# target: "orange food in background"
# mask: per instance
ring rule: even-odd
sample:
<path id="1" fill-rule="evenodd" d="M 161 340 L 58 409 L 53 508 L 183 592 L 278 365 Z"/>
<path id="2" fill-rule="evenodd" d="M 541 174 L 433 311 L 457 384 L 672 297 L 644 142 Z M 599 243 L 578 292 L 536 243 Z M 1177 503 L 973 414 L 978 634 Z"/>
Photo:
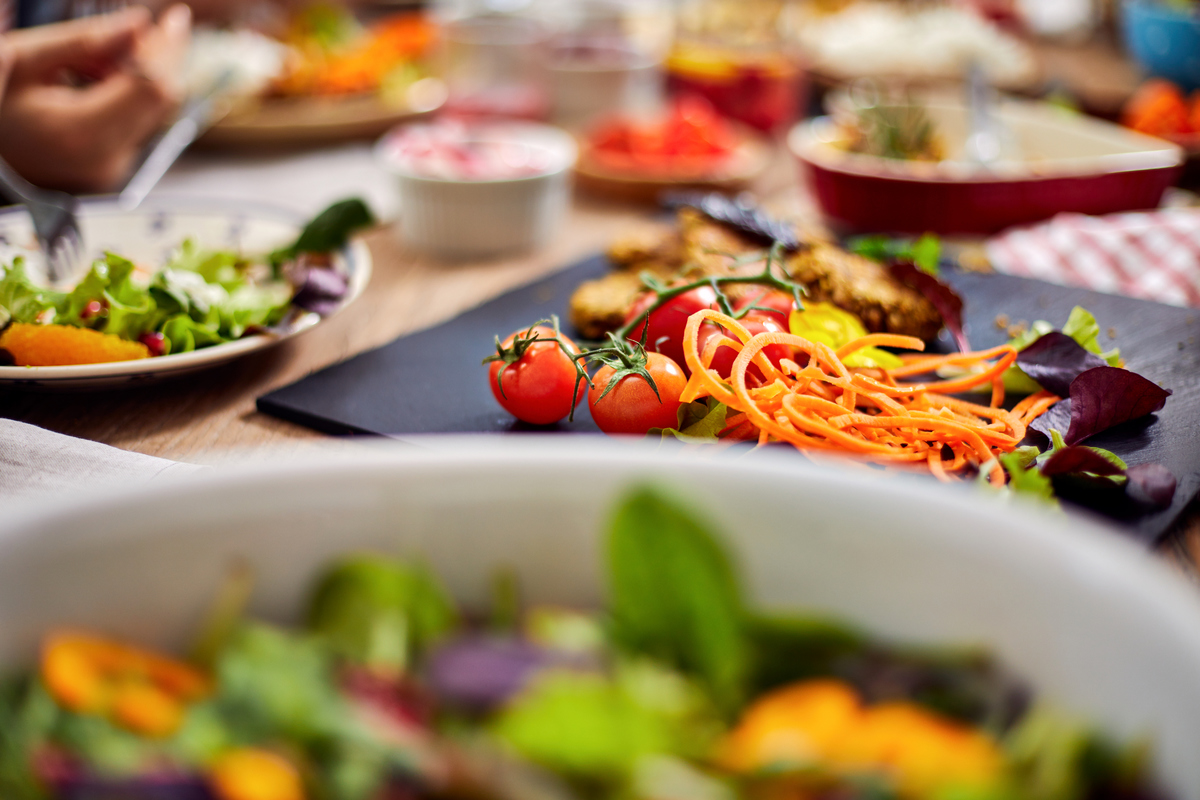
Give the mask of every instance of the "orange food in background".
<path id="1" fill-rule="evenodd" d="M 209 777 L 216 796 L 219 800 L 304 800 L 303 784 L 298 771 L 288 760 L 272 752 L 251 748 L 245 748 L 230 751 L 219 757 L 210 769 Z"/>
<path id="2" fill-rule="evenodd" d="M 312 40 L 292 42 L 297 49 L 296 57 L 289 62 L 287 72 L 272 87 L 277 93 L 287 95 L 340 95 L 372 92 L 378 90 L 385 77 L 393 70 L 424 55 L 435 41 L 436 29 L 424 16 L 416 14 L 401 14 L 383 19 L 371 26 L 359 40 L 344 48 L 328 52 Z"/>
<path id="3" fill-rule="evenodd" d="M 108 716 L 114 723 L 139 734 L 160 737 L 169 735 L 179 728 L 187 705 L 205 696 L 210 690 L 210 681 L 204 674 L 186 664 L 155 653 L 87 634 L 64 631 L 50 635 L 44 642 L 41 663 L 42 680 L 52 697 L 64 707 L 76 712 Z"/>
<path id="4" fill-rule="evenodd" d="M 822 679 L 796 683 L 768 693 L 752 704 L 722 743 L 717 754 L 718 764 L 740 774 L 775 772 L 786 776 L 789 767 L 800 777 L 805 769 L 823 765 L 841 775 L 880 773 L 891 778 L 903 797 L 925 797 L 958 787 L 984 787 L 995 784 L 1002 776 L 1003 757 L 997 743 L 981 732 L 908 702 L 891 702 L 866 706 L 853 688 L 835 679 Z"/>
<path id="5" fill-rule="evenodd" d="M 647 122 L 623 117 L 610 120 L 597 126 L 589 136 L 592 157 L 603 166 L 622 172 L 693 173 L 709 171 L 723 163 L 739 145 L 738 137 L 731 126 L 706 99 L 698 96 L 683 96 L 673 101 L 664 117 Z"/>
<path id="6" fill-rule="evenodd" d="M 0 336 L 0 348 L 8 352 L 17 366 L 61 366 L 106 363 L 149 358 L 152 354 L 144 344 L 85 328 L 63 325 L 44 325 L 21 323 L 12 323 Z"/>
<path id="7" fill-rule="evenodd" d="M 1147 81 L 1141 85 L 1127 103 L 1122 114 L 1122 124 L 1143 133 L 1163 137 L 1200 133 L 1200 91 L 1193 92 L 1189 100 L 1178 86 L 1168 80 L 1156 78 Z"/>

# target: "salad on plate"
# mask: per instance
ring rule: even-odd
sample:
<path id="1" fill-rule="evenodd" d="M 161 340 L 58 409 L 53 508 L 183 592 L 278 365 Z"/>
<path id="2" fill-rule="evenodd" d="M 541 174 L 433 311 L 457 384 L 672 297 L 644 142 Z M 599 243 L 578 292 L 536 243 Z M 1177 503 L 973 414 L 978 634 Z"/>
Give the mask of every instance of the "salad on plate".
<path id="1" fill-rule="evenodd" d="M 353 232 L 373 222 L 372 214 L 361 200 L 353 199 L 334 204 L 310 221 L 293 243 L 268 253 L 250 254 L 228 249 L 211 249 L 186 238 L 161 266 L 138 264 L 113 251 L 94 261 L 80 280 L 70 289 L 49 288 L 35 281 L 22 255 L 0 265 L 0 358 L 5 366 L 49 367 L 143 360 L 191 352 L 283 328 L 307 314 L 328 315 L 338 308 L 349 287 L 349 278 L 338 254 Z"/>

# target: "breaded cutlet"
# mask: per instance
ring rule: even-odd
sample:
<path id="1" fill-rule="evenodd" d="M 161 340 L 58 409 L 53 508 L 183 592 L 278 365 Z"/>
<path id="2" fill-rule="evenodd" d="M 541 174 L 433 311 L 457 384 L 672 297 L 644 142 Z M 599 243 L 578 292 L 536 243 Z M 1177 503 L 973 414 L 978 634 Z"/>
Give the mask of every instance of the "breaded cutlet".
<path id="1" fill-rule="evenodd" d="M 617 270 L 602 278 L 584 282 L 573 293 L 570 300 L 570 320 L 582 338 L 590 340 L 603 339 L 605 333 L 619 328 L 638 295 L 646 290 L 640 276 L 642 272 L 650 271 L 665 279 L 675 276 L 676 267 L 644 261 L 640 268 Z"/>
<path id="2" fill-rule="evenodd" d="M 764 250 L 762 246 L 689 207 L 679 210 L 676 229 L 640 230 L 613 243 L 608 252 L 616 268 L 611 275 L 582 284 L 571 297 L 570 319 L 584 339 L 597 339 L 620 326 L 628 310 L 643 287 L 639 275 L 646 270 L 667 281 L 686 272 L 687 277 L 757 272 L 762 269 L 762 261 L 738 266 L 732 262 L 738 256 Z M 896 333 L 929 340 L 935 337 L 942 324 L 938 311 L 919 293 L 897 282 L 883 265 L 844 250 L 830 242 L 810 237 L 803 248 L 787 257 L 785 265 L 791 277 L 806 288 L 810 300 L 834 304 L 859 316 L 868 331 Z M 730 286 L 730 295 L 754 291 L 756 287 Z"/>
<path id="3" fill-rule="evenodd" d="M 815 242 L 788 257 L 786 265 L 792 279 L 806 287 L 808 300 L 830 303 L 857 315 L 869 332 L 883 332 L 912 336 L 928 341 L 934 339 L 942 326 L 941 315 L 924 296 L 894 279 L 884 265 L 826 242 Z"/>

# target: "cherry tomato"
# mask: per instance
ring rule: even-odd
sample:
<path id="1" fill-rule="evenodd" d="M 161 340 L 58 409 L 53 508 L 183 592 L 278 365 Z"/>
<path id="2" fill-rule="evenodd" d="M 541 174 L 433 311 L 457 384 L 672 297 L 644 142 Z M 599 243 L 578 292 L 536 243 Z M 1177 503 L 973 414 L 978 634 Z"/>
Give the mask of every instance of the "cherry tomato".
<path id="1" fill-rule="evenodd" d="M 649 315 L 648 325 L 638 325 L 629 335 L 629 340 L 640 341 L 645 330 L 645 347 L 647 351 L 661 353 L 676 363 L 686 376 L 688 372 L 683 352 L 683 335 L 689 317 L 698 310 L 718 307 L 716 292 L 709 286 L 702 286 L 673 298 Z M 626 324 L 645 315 L 646 311 L 655 301 L 654 293 L 647 293 L 637 300 L 626 316 Z"/>
<path id="2" fill-rule="evenodd" d="M 783 330 L 787 331 L 789 325 L 788 321 L 791 313 L 795 308 L 795 301 L 791 294 L 775 289 L 767 289 L 757 286 L 751 286 L 745 294 L 734 301 L 733 306 L 734 310 L 738 311 L 750 305 L 759 307 L 754 313 L 770 314 L 776 317 Z"/>
<path id="3" fill-rule="evenodd" d="M 779 322 L 776 314 L 753 311 L 746 315 L 740 322 L 753 335 L 765 332 L 786 332 L 787 328 Z M 729 379 L 733 363 L 738 354 L 732 347 L 719 347 L 716 352 L 710 366 L 723 378 Z M 772 344 L 762 350 L 772 364 L 778 367 L 782 358 L 792 358 L 792 347 L 780 344 Z M 699 335 L 699 347 L 702 354 L 709 337 L 724 333 L 716 324 L 704 324 Z M 747 376 L 758 381 L 763 381 L 762 371 L 752 363 L 747 370 Z"/>
<path id="4" fill-rule="evenodd" d="M 688 380 L 677 363 L 660 353 L 648 352 L 646 369 L 654 382 L 658 396 L 642 376 L 626 375 L 601 399 L 616 369 L 606 365 L 595 374 L 588 398 L 592 417 L 601 430 L 609 434 L 646 434 L 651 428 L 675 428 L 678 422 L 677 411 L 681 404 L 680 397 Z"/>
<path id="5" fill-rule="evenodd" d="M 546 340 L 531 343 L 518 360 L 506 365 L 503 361 L 493 361 L 489 366 L 489 380 L 493 394 L 503 408 L 517 418 L 528 423 L 542 425 L 552 424 L 565 418 L 582 399 L 587 382 L 580 382 L 576 391 L 577 370 L 574 362 L 553 339 L 554 332 L 550 327 L 538 326 L 532 330 Z M 507 337 L 501 346 L 510 349 L 518 336 L 526 337 L 528 330 L 520 330 Z M 578 348 L 569 338 L 559 335 L 572 353 L 578 353 Z"/>

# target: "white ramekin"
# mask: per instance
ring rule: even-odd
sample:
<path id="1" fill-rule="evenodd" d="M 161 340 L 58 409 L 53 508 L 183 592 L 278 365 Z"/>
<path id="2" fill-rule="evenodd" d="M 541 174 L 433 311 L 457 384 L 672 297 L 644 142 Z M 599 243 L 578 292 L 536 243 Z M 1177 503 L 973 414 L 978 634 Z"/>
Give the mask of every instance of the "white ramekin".
<path id="1" fill-rule="evenodd" d="M 472 125 L 469 136 L 477 140 L 516 141 L 548 151 L 551 165 L 545 172 L 529 176 L 491 180 L 455 180 L 419 175 L 407 167 L 390 149 L 389 141 L 396 131 L 388 132 L 376 146 L 376 159 L 393 176 L 400 211 L 397 226 L 403 243 L 438 257 L 450 259 L 480 258 L 539 248 L 560 228 L 570 201 L 571 176 L 578 149 L 571 135 L 551 126 L 521 122 L 498 122 Z"/>

